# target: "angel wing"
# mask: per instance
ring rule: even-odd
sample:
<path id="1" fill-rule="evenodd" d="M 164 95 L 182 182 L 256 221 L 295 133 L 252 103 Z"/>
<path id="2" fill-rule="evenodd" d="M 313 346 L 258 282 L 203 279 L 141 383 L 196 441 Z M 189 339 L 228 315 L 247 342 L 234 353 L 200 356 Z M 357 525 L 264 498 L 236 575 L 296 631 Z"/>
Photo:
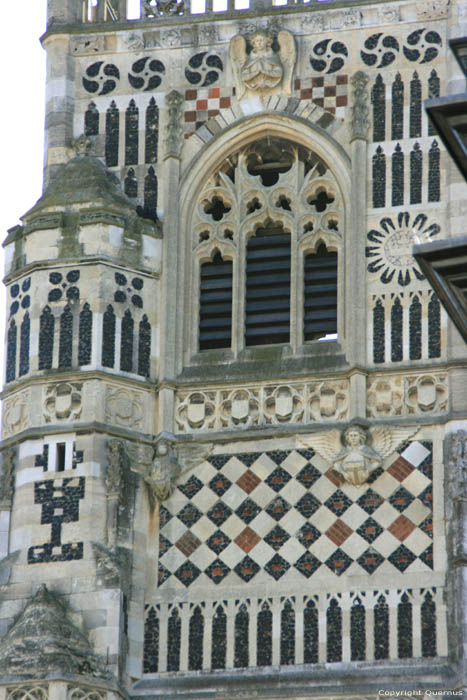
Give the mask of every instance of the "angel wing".
<path id="1" fill-rule="evenodd" d="M 277 36 L 277 40 L 280 48 L 279 54 L 283 68 L 283 80 L 282 84 L 285 95 L 291 95 L 292 89 L 292 74 L 296 59 L 296 49 L 293 35 L 287 31 L 280 31 Z"/>
<path id="2" fill-rule="evenodd" d="M 335 458 L 342 448 L 340 436 L 340 431 L 336 430 L 333 430 L 322 433 L 313 434 L 306 436 L 297 435 L 296 442 L 298 448 L 312 448 L 325 460 L 332 464 Z"/>
<path id="3" fill-rule="evenodd" d="M 210 444 L 204 444 L 193 443 L 189 444 L 183 444 L 175 446 L 175 452 L 178 461 L 181 467 L 181 474 L 193 468 L 202 462 L 212 453 L 214 446 Z"/>
<path id="4" fill-rule="evenodd" d="M 236 35 L 231 39 L 229 52 L 236 85 L 236 91 L 237 99 L 241 99 L 245 92 L 246 88 L 241 78 L 241 70 L 246 60 L 246 39 L 240 35 Z"/>
<path id="5" fill-rule="evenodd" d="M 130 463 L 130 468 L 135 471 L 141 471 L 141 468 L 148 468 L 152 463 L 154 452 L 153 446 L 144 443 L 127 441 L 126 446 L 126 450 Z"/>
<path id="6" fill-rule="evenodd" d="M 379 455 L 384 459 L 397 449 L 400 445 L 414 435 L 418 429 L 417 427 L 398 427 L 380 426 L 369 429 L 372 439 L 372 446 Z"/>

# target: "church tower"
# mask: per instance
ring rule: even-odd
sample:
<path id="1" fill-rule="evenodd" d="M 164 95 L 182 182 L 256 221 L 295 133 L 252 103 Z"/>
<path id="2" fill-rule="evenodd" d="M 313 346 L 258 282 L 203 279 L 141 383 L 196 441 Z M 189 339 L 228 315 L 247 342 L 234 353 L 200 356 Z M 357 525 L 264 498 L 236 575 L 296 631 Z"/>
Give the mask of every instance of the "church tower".
<path id="1" fill-rule="evenodd" d="M 0 700 L 107 700 L 147 698 L 376 698 L 391 691 L 457 691 L 467 688 L 465 601 L 467 590 L 465 538 L 467 486 L 467 365 L 465 345 L 412 257 L 412 244 L 465 234 L 467 189 L 423 111 L 424 99 L 464 89 L 459 68 L 448 51 L 449 39 L 467 34 L 467 13 L 463 0 L 142 0 L 137 19 L 125 0 L 48 0 L 48 24 L 42 42 L 48 57 L 44 193 L 4 241 L 8 296 L 0 484 Z"/>

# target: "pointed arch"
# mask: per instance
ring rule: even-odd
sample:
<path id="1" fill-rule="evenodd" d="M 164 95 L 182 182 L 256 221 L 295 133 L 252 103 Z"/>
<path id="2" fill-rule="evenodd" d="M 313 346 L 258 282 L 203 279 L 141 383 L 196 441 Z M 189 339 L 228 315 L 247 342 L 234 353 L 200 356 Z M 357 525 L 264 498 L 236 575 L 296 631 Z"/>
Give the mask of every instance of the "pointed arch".
<path id="1" fill-rule="evenodd" d="M 249 615 L 247 606 L 242 603 L 235 617 L 234 638 L 234 668 L 246 668 L 249 664 Z"/>
<path id="2" fill-rule="evenodd" d="M 73 336 L 73 314 L 69 305 L 67 303 L 60 317 L 59 351 L 59 358 L 58 362 L 59 368 L 71 368 L 72 364 Z"/>

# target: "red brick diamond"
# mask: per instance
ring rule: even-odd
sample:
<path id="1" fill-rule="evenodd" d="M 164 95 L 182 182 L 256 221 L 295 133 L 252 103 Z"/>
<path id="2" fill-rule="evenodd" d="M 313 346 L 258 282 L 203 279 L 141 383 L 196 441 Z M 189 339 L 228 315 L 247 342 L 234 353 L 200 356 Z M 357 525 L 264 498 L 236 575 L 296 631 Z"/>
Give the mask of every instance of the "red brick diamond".
<path id="1" fill-rule="evenodd" d="M 234 540 L 237 545 L 247 554 L 258 542 L 261 538 L 249 527 L 246 527 Z"/>
<path id="2" fill-rule="evenodd" d="M 177 541 L 176 546 L 187 558 L 199 547 L 201 543 L 199 539 L 195 535 L 189 531 L 188 531 Z"/>
<path id="3" fill-rule="evenodd" d="M 326 477 L 336 486 L 340 486 L 344 481 L 344 479 L 339 473 L 332 469 L 329 469 L 325 474 Z"/>
<path id="4" fill-rule="evenodd" d="M 401 483 L 414 469 L 413 465 L 412 465 L 406 460 L 400 456 L 400 457 L 393 462 L 393 463 L 387 470 L 388 473 L 395 478 Z"/>
<path id="5" fill-rule="evenodd" d="M 345 524 L 342 520 L 338 519 L 333 524 L 325 533 L 331 541 L 338 546 L 339 546 L 352 534 L 353 530 Z"/>
<path id="6" fill-rule="evenodd" d="M 261 480 L 257 475 L 250 471 L 246 471 L 237 481 L 236 484 L 243 490 L 249 495 L 257 486 Z"/>
<path id="7" fill-rule="evenodd" d="M 415 528 L 416 526 L 405 516 L 401 514 L 392 524 L 388 529 L 391 534 L 402 542 L 406 539 Z"/>

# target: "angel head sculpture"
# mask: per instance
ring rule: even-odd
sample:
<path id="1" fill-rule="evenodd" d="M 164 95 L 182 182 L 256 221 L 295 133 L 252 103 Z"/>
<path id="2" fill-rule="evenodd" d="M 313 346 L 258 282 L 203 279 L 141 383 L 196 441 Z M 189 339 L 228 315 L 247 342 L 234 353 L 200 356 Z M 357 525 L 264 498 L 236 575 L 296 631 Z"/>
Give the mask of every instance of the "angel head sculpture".
<path id="1" fill-rule="evenodd" d="M 230 45 L 230 57 L 235 78 L 238 99 L 242 99 L 247 92 L 252 94 L 269 95 L 281 92 L 287 95 L 291 95 L 291 84 L 292 74 L 296 58 L 295 42 L 291 33 L 287 31 L 280 31 L 277 36 L 279 51 L 273 49 L 274 39 L 272 34 L 264 30 L 258 30 L 249 36 L 248 43 L 243 36 L 237 35 L 232 38 Z"/>
<path id="2" fill-rule="evenodd" d="M 384 426 L 380 426 L 369 429 L 358 423 L 351 423 L 341 432 L 337 430 L 333 430 L 304 437 L 299 436 L 298 441 L 301 446 L 311 447 L 324 459 L 349 483 L 355 486 L 359 486 L 366 482 L 371 473 L 377 468 L 383 464 L 384 459 L 397 449 L 401 444 L 415 434 L 416 428 L 404 428 Z"/>
<path id="3" fill-rule="evenodd" d="M 130 461 L 131 469 L 141 475 L 147 487 L 150 507 L 154 509 L 156 502 L 162 502 L 168 499 L 175 490 L 178 479 L 182 473 L 200 464 L 212 452 L 213 446 L 195 443 L 175 444 L 174 440 L 162 437 L 152 444 L 136 443 L 127 442 L 126 450 Z"/>

